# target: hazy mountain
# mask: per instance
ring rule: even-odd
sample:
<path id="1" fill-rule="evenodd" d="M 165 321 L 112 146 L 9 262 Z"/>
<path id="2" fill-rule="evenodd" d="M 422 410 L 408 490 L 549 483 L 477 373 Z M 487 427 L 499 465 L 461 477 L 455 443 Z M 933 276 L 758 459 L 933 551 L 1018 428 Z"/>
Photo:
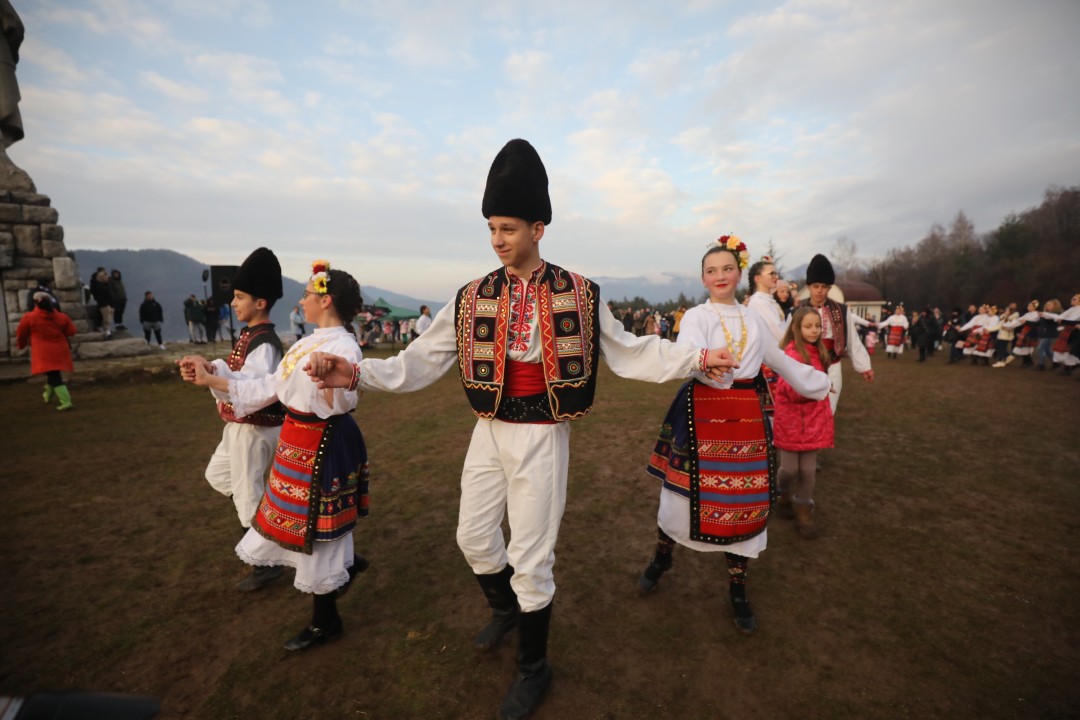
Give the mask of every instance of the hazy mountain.
<path id="1" fill-rule="evenodd" d="M 200 299 L 213 291 L 208 282 L 205 287 L 201 279 L 203 270 L 209 266 L 181 253 L 169 250 L 118 250 L 78 250 L 73 252 L 83 281 L 88 285 L 92 273 L 101 265 L 110 271 L 114 268 L 120 270 L 128 297 L 128 303 L 123 322 L 135 336 L 141 336 L 141 327 L 138 322 L 138 308 L 146 291 L 151 291 L 164 310 L 163 336 L 166 342 L 188 340 L 188 332 L 183 316 L 183 300 L 193 294 Z M 417 310 L 422 303 L 431 306 L 433 315 L 446 301 L 421 300 L 371 285 L 361 285 L 364 302 L 369 304 L 380 297 L 392 304 Z M 305 285 L 286 277 L 283 281 L 284 297 L 275 304 L 270 317 L 279 329 L 287 332 L 289 328 L 288 314 L 301 296 Z"/>

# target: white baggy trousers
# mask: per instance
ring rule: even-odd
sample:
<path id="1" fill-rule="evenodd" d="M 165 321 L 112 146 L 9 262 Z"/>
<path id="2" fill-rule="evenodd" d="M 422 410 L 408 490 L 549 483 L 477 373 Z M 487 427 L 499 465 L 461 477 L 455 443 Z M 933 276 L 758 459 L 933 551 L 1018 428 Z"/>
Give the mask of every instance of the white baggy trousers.
<path id="1" fill-rule="evenodd" d="M 206 469 L 205 476 L 210 485 L 216 490 L 232 499 L 241 525 L 246 528 L 250 526 L 264 491 L 264 481 L 275 451 L 281 426 L 258 426 L 246 423 L 226 422 L 222 438 Z"/>
<path id="2" fill-rule="evenodd" d="M 515 569 L 511 582 L 522 612 L 538 611 L 550 603 L 556 590 L 553 576 L 554 550 L 565 505 L 569 452 L 569 423 L 529 424 L 480 419 L 475 426 L 463 468 L 457 542 L 473 572 L 480 575 L 498 572 L 508 563 Z M 511 536 L 509 545 L 505 541 L 501 527 L 504 515 L 508 517 Z"/>

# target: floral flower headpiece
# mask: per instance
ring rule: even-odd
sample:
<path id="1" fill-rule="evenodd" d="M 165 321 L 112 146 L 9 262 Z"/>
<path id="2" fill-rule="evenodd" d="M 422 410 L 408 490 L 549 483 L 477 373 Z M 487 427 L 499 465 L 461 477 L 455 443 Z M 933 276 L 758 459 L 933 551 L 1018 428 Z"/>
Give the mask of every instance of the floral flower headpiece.
<path id="1" fill-rule="evenodd" d="M 323 295 L 328 294 L 328 287 L 330 264 L 327 260 L 319 260 L 313 261 L 312 268 L 312 274 L 310 280 L 316 293 Z"/>
<path id="2" fill-rule="evenodd" d="M 760 257 L 759 261 L 765 264 L 774 264 L 771 256 L 766 254 Z"/>
<path id="3" fill-rule="evenodd" d="M 737 236 L 731 235 L 723 235 L 707 247 L 711 248 L 718 247 L 732 252 L 736 257 L 738 266 L 740 271 L 745 270 L 749 263 L 749 253 L 745 244 Z"/>

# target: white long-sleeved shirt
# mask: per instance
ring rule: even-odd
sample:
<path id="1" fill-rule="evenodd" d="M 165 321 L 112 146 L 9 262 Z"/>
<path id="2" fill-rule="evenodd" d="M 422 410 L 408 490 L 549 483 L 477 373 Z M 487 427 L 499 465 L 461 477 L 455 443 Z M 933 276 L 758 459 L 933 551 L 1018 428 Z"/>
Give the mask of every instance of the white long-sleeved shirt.
<path id="1" fill-rule="evenodd" d="M 408 345 L 405 350 L 392 357 L 384 359 L 366 359 L 361 362 L 361 388 L 394 392 L 409 392 L 421 389 L 433 383 L 457 363 L 456 324 L 456 302 L 448 302 L 436 315 L 429 329 Z M 700 349 L 707 346 L 693 347 L 687 344 L 669 342 L 654 335 L 638 336 L 626 331 L 611 313 L 605 302 L 600 301 L 599 343 L 601 355 L 613 372 L 625 378 L 655 382 L 661 382 L 688 377 L 697 365 Z M 507 349 L 507 358 L 522 362 L 540 362 L 542 358 L 538 317 L 534 302 L 533 312 L 522 314 L 529 317 L 528 339 L 523 349 Z M 527 282 L 509 275 L 512 282 Z"/>
<path id="2" fill-rule="evenodd" d="M 729 388 L 734 381 L 756 378 L 763 361 L 773 370 L 790 383 L 794 390 L 807 398 L 818 400 L 825 398 L 829 390 L 828 375 L 789 357 L 772 338 L 772 332 L 758 314 L 738 304 L 721 304 L 708 301 L 687 311 L 681 322 L 678 344 L 686 343 L 694 347 L 727 348 L 733 355 L 737 355 L 744 325 L 746 329 L 746 338 L 738 368 L 726 373 L 722 381 L 716 382 L 696 370 L 694 374 L 699 381 L 721 389 Z"/>
<path id="3" fill-rule="evenodd" d="M 251 377 L 228 371 L 224 372 L 215 364 L 218 373 L 228 380 L 228 393 L 222 399 L 232 403 L 237 417 L 243 417 L 275 401 L 280 401 L 287 407 L 298 412 L 312 414 L 325 418 L 346 413 L 356 408 L 358 393 L 343 389 L 321 390 L 302 369 L 309 354 L 316 350 L 340 356 L 352 363 L 362 362 L 362 353 L 353 335 L 342 326 L 326 328 L 316 328 L 313 333 L 302 338 L 289 348 L 282 360 L 273 371 L 260 377 Z"/>
<path id="4" fill-rule="evenodd" d="M 784 312 L 772 294 L 764 291 L 756 291 L 749 299 L 747 306 L 759 315 L 773 335 L 778 344 L 784 336 L 787 324 Z"/>

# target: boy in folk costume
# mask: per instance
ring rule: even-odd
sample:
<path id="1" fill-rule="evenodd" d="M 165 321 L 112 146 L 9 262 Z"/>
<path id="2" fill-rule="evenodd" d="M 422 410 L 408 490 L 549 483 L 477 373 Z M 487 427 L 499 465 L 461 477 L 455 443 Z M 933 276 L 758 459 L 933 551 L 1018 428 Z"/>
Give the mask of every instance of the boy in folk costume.
<path id="1" fill-rule="evenodd" d="M 867 382 L 872 382 L 874 377 L 869 356 L 858 334 L 854 313 L 849 312 L 846 305 L 827 298 L 828 291 L 835 282 L 835 272 L 829 260 L 823 255 L 817 254 L 812 259 L 806 271 L 810 305 L 819 311 L 822 321 L 824 343 L 833 361 L 829 366 L 828 373 L 832 386 L 829 397 L 834 416 L 842 388 L 841 359 L 849 357 L 855 370 L 861 374 Z"/>
<path id="2" fill-rule="evenodd" d="M 231 498 L 244 533 L 249 528 L 263 494 L 265 478 L 285 415 L 284 408 L 277 402 L 238 419 L 228 394 L 212 390 L 220 417 L 225 423 L 221 442 L 212 456 L 205 472 L 206 479 L 215 490 Z M 238 320 L 247 324 L 228 358 L 213 360 L 214 372 L 219 376 L 232 379 L 263 377 L 273 373 L 283 357 L 283 346 L 268 316 L 272 307 L 283 294 L 280 264 L 273 252 L 266 248 L 259 248 L 248 257 L 237 271 L 232 283 L 234 296 L 231 304 Z M 257 590 L 283 574 L 284 567 L 258 566 L 236 586 L 246 592 Z"/>
<path id="3" fill-rule="evenodd" d="M 600 297 L 596 283 L 540 259 L 539 243 L 552 219 L 546 170 L 534 148 L 525 140 L 512 140 L 498 153 L 490 169 L 482 205 L 494 249 L 503 266 L 464 286 L 433 320 L 431 326 L 396 357 L 364 360 L 356 367 L 335 356 L 313 354 L 307 371 L 324 386 L 407 392 L 427 387 L 457 363 L 469 402 L 478 418 L 464 463 L 457 540 L 491 608 L 492 619 L 473 640 L 478 650 L 490 650 L 515 626 L 518 633 L 516 678 L 499 708 L 499 718 L 525 718 L 541 703 L 553 676 L 547 657 L 547 641 L 555 586 L 553 579 L 554 550 L 565 502 L 571 420 L 583 417 L 591 408 L 601 354 L 616 375 L 658 383 L 732 365 L 730 353 L 671 343 L 654 336 L 637 337 L 625 331 Z M 512 537 L 507 545 L 500 526 L 507 515 Z"/>

